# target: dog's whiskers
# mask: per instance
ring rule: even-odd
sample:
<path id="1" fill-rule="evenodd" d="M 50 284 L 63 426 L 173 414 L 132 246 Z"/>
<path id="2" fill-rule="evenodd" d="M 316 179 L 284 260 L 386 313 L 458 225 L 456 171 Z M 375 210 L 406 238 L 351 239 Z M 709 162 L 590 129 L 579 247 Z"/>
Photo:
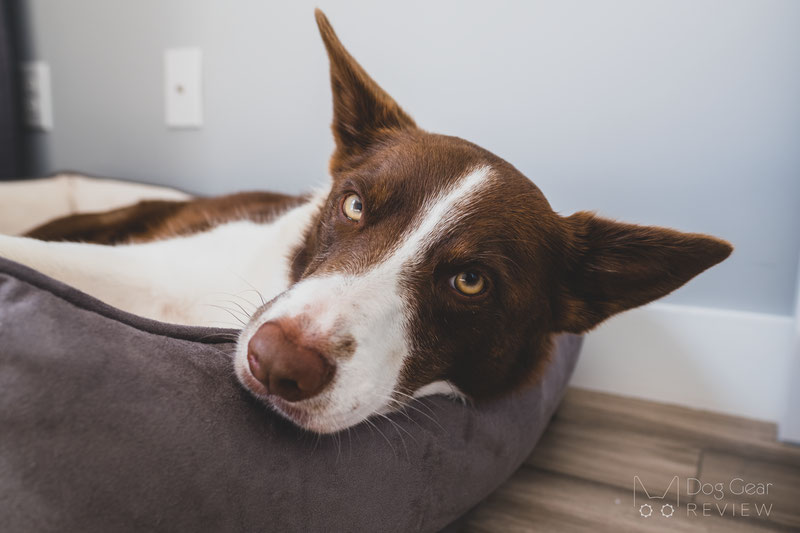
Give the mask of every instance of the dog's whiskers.
<path id="1" fill-rule="evenodd" d="M 246 301 L 250 305 L 254 307 L 254 309 L 258 309 L 259 305 L 255 304 L 248 299 L 245 298 L 240 294 L 252 292 L 256 294 L 262 302 L 261 305 L 265 305 L 265 302 L 261 292 L 256 289 L 246 289 L 235 295 L 239 298 Z"/>
<path id="2" fill-rule="evenodd" d="M 429 407 L 419 400 L 421 399 L 411 397 L 411 399 L 407 402 L 400 402 L 403 406 L 407 408 L 412 409 L 428 419 L 433 423 L 440 429 L 445 432 L 447 431 L 435 417 L 435 413 Z M 414 402 L 424 406 L 432 413 L 429 414 L 413 405 Z"/>
<path id="3" fill-rule="evenodd" d="M 403 428 L 396 422 L 392 420 L 387 415 L 378 413 L 377 416 L 384 419 L 388 421 L 395 430 L 400 438 L 404 451 L 406 456 L 407 462 L 411 463 L 409 452 L 403 436 L 400 430 L 405 431 L 405 433 L 412 437 L 413 441 L 413 435 Z"/>
<path id="4" fill-rule="evenodd" d="M 412 439 L 416 442 L 416 439 L 412 433 L 411 433 L 400 424 L 394 420 L 389 416 L 385 413 L 377 413 L 377 417 L 378 416 L 385 419 L 395 427 L 398 431 L 402 431 Z"/>
<path id="5" fill-rule="evenodd" d="M 242 293 L 251 292 L 256 292 L 252 289 L 246 289 L 238 293 L 232 293 L 221 291 L 215 292 L 211 294 L 218 294 L 223 296 L 227 296 L 240 299 L 248 305 L 252 307 L 254 311 L 260 307 L 248 299 L 241 295 Z"/>
<path id="6" fill-rule="evenodd" d="M 221 310 L 225 311 L 229 314 L 236 320 L 238 321 L 241 326 L 245 326 L 248 324 L 247 323 L 243 321 L 236 315 L 234 311 L 223 306 L 218 305 L 214 304 L 202 304 L 204 305 L 217 308 Z"/>
<path id="7" fill-rule="evenodd" d="M 227 352 L 224 350 L 217 348 L 213 347 L 211 348 L 219 354 L 228 357 L 232 357 L 233 354 L 231 352 Z"/>
<path id="8" fill-rule="evenodd" d="M 241 330 L 242 323 L 234 323 L 226 321 L 212 321 L 208 323 L 214 326 L 211 327 L 224 327 L 227 329 L 235 329 L 240 332 Z M 230 338 L 231 342 L 235 342 L 238 338 L 238 332 L 235 338 Z M 212 337 L 217 334 L 210 334 L 209 337 Z"/>
<path id="9" fill-rule="evenodd" d="M 230 303 L 236 306 L 246 318 L 249 321 L 252 316 L 251 313 L 247 312 L 241 305 L 236 302 L 232 300 L 220 300 L 223 302 Z"/>
<path id="10" fill-rule="evenodd" d="M 231 270 L 232 273 L 244 283 L 250 287 L 252 291 L 256 292 L 260 299 L 263 305 L 267 304 L 261 292 L 257 288 L 257 287 L 248 281 L 239 274 Z"/>
<path id="11" fill-rule="evenodd" d="M 421 401 L 421 398 L 416 397 L 410 394 L 397 390 L 393 390 L 390 392 L 394 395 L 397 395 L 404 398 L 407 398 L 409 402 L 416 402 L 425 407 L 431 415 L 435 414 L 434 412 L 428 405 Z"/>
<path id="12" fill-rule="evenodd" d="M 393 446 L 391 442 L 388 438 L 380 429 L 377 425 L 368 418 L 363 421 L 365 422 L 379 433 L 387 443 L 392 451 L 395 458 L 397 460 L 397 455 L 395 447 Z"/>

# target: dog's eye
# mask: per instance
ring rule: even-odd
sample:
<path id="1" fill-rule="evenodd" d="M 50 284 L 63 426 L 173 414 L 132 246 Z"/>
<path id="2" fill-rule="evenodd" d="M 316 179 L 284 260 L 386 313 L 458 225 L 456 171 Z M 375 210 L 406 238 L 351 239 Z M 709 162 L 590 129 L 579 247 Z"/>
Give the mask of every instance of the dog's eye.
<path id="1" fill-rule="evenodd" d="M 450 285 L 462 294 L 469 296 L 474 296 L 480 294 L 483 290 L 485 285 L 485 281 L 482 275 L 472 271 L 464 271 L 450 278 Z"/>
<path id="2" fill-rule="evenodd" d="M 361 198 L 357 194 L 351 193 L 345 197 L 342 206 L 342 210 L 345 216 L 349 219 L 357 222 L 362 218 L 363 206 Z"/>

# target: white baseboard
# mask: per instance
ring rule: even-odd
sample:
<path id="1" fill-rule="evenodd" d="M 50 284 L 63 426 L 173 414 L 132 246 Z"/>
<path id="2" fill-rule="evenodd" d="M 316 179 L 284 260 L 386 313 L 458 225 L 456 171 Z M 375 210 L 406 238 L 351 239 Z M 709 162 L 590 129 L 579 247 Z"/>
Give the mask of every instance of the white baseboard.
<path id="1" fill-rule="evenodd" d="M 778 422 L 784 415 L 788 401 L 795 330 L 793 317 L 656 303 L 614 317 L 588 335 L 572 381 L 572 385 L 607 392 L 774 422 Z"/>
<path id="2" fill-rule="evenodd" d="M 798 328 L 795 344 L 794 355 L 791 363 L 792 366 L 789 372 L 789 380 L 792 385 L 787 392 L 788 397 L 785 405 L 783 414 L 778 423 L 778 440 L 800 444 L 800 328 Z M 797 320 L 800 322 L 800 315 Z"/>
<path id="3" fill-rule="evenodd" d="M 778 424 L 778 436 L 779 440 L 790 442 L 800 445 L 800 268 L 798 268 L 798 277 L 796 285 L 795 310 L 794 324 L 795 330 L 795 338 L 793 355 L 789 372 L 789 381 L 791 385 L 788 391 L 788 396 L 783 415 Z"/>

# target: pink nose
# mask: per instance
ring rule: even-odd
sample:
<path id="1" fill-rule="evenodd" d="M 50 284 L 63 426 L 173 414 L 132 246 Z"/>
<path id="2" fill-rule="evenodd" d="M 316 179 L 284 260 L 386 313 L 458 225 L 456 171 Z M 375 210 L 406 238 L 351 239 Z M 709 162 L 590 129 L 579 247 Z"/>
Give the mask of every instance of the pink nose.
<path id="1" fill-rule="evenodd" d="M 252 375 L 265 386 L 269 392 L 291 402 L 307 399 L 319 394 L 332 379 L 335 368 L 319 351 L 297 344 L 294 340 L 289 338 L 279 322 L 268 322 L 260 326 L 248 344 L 248 362 Z"/>

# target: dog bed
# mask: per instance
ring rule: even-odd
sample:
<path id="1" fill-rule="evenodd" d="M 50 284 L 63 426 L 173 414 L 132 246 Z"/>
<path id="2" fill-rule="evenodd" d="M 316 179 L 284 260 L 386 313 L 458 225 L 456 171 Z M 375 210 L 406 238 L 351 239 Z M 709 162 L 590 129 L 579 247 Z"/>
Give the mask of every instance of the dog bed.
<path id="1" fill-rule="evenodd" d="M 65 172 L 42 178 L 0 182 L 0 234 L 14 235 L 21 234 L 52 219 L 73 214 L 115 209 L 147 199 L 180 200 L 191 199 L 191 195 L 172 188 L 114 179 L 88 176 L 83 174 Z"/>
<path id="2" fill-rule="evenodd" d="M 318 436 L 296 428 L 253 399 L 235 381 L 230 356 L 234 331 L 168 325 L 128 314 L 17 263 L 0 259 L 0 512 L 4 531 L 433 531 L 446 527 L 494 490 L 527 458 L 561 399 L 580 350 L 580 336 L 558 336 L 553 357 L 541 382 L 509 397 L 476 407 L 443 397 L 423 398 L 404 411 L 374 419 L 335 436 Z"/>

